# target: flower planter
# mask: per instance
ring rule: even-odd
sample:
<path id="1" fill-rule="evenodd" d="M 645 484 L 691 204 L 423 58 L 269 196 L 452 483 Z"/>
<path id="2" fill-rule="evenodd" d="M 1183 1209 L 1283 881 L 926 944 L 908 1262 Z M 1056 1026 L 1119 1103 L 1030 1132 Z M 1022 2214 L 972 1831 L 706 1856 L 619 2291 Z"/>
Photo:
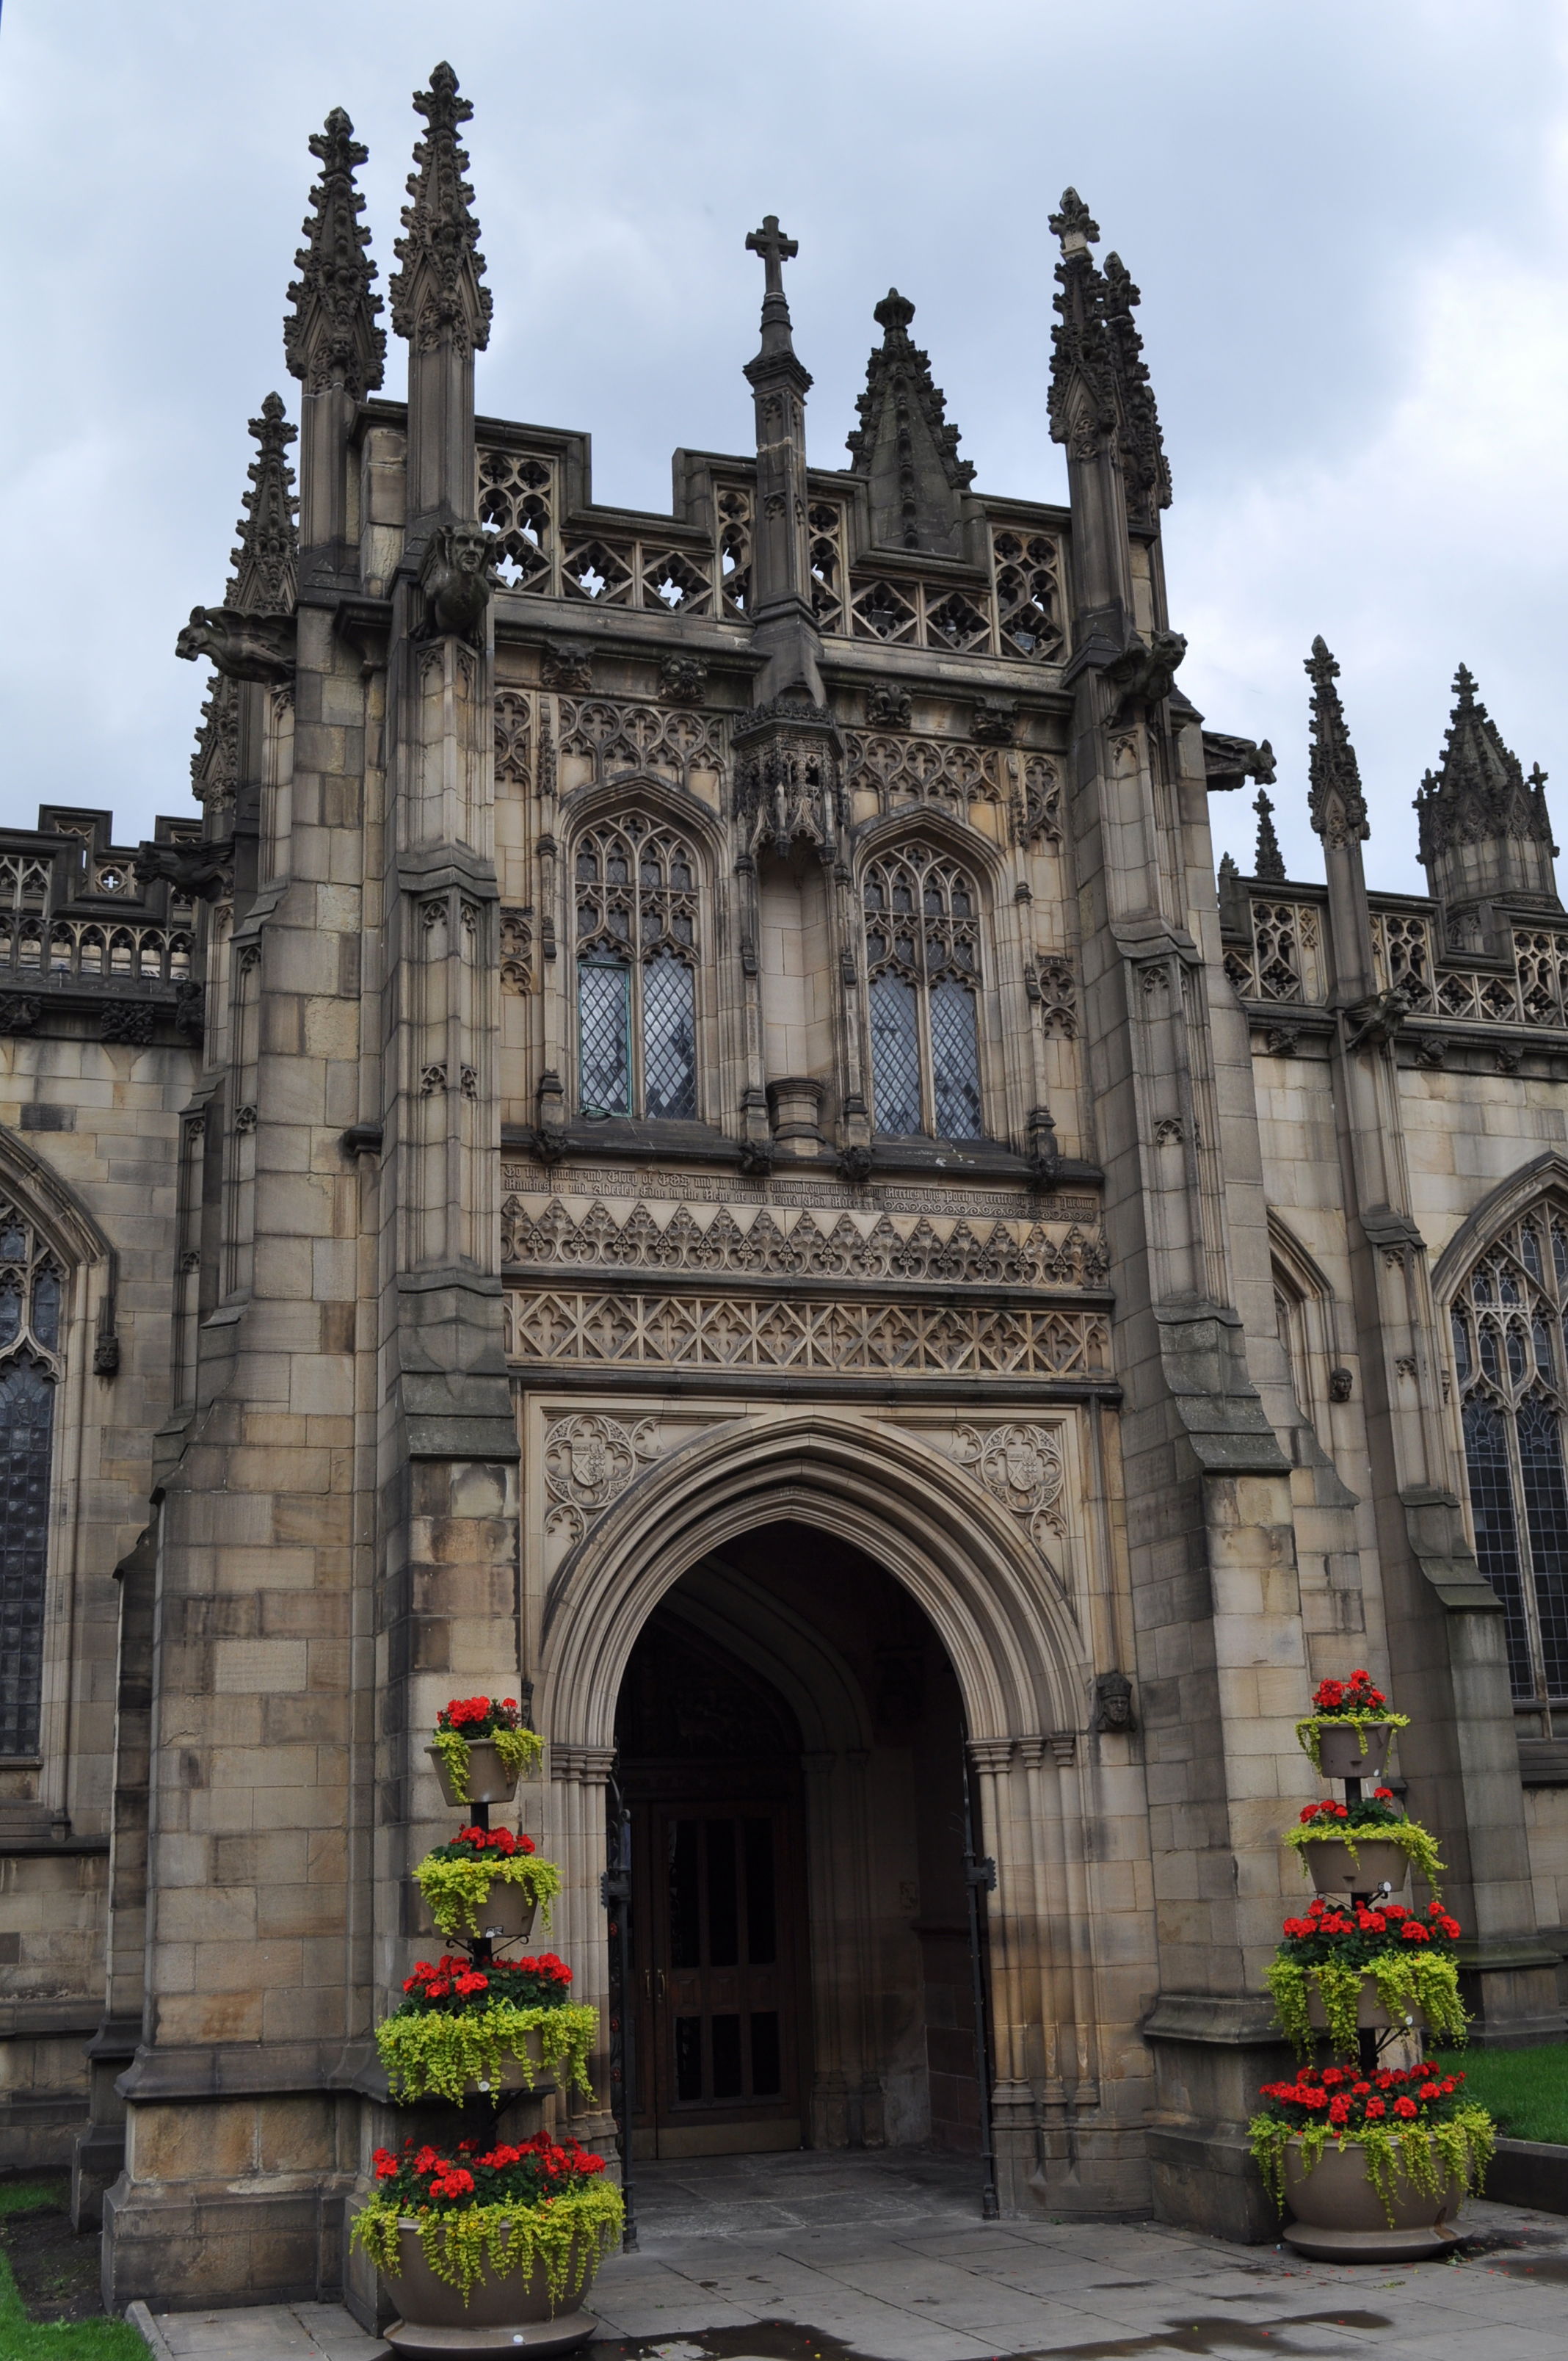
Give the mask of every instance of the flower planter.
<path id="1" fill-rule="evenodd" d="M 491 1737 L 467 1740 L 466 1795 L 456 1791 L 449 1766 L 438 1746 L 426 1747 L 442 1787 L 444 1801 L 450 1807 L 466 1809 L 470 1805 L 506 1803 L 514 1797 L 519 1782 L 518 1774 L 506 1767 Z"/>
<path id="2" fill-rule="evenodd" d="M 436 2276 L 425 2258 L 414 2223 L 405 2218 L 400 2225 L 398 2272 L 385 2276 L 386 2288 L 400 2316 L 384 2334 L 386 2342 L 399 2354 L 419 2356 L 477 2356 L 522 2354 L 543 2356 L 576 2351 L 597 2334 L 598 2323 L 580 2307 L 598 2268 L 598 2255 L 590 2240 L 577 2240 L 561 2303 L 552 2306 L 541 2264 L 530 2274 L 498 2277 L 484 2267 L 466 2301 L 457 2289 Z"/>
<path id="3" fill-rule="evenodd" d="M 1394 1894 L 1400 1893 L 1409 1880 L 1409 1861 L 1402 1848 L 1392 1842 L 1365 1835 L 1356 1842 L 1354 1861 L 1346 1843 L 1327 1839 L 1296 1847 L 1309 1869 L 1315 1892 L 1323 1894 L 1375 1894 L 1386 1882 Z"/>
<path id="4" fill-rule="evenodd" d="M 1363 2149 L 1354 2143 L 1327 2145 L 1312 2170 L 1305 2170 L 1299 2142 L 1292 2140 L 1285 2157 L 1286 2197 L 1296 2219 L 1284 2228 L 1283 2237 L 1298 2253 L 1325 2260 L 1408 2260 L 1438 2254 L 1455 2245 L 1462 2234 L 1450 2225 L 1464 2203 L 1465 2185 L 1457 2177 L 1448 2177 L 1436 2198 L 1412 2184 L 1401 2165 L 1396 2166 L 1391 2199 L 1394 2221 L 1391 2226 L 1381 2197 L 1368 2176 Z"/>
<path id="5" fill-rule="evenodd" d="M 1319 1761 L 1322 1775 L 1328 1779 L 1357 1778 L 1365 1782 L 1380 1780 L 1385 1773 L 1393 1730 L 1389 1723 L 1326 1722 L 1318 1724 Z M 1365 1752 L 1360 1752 L 1363 1736 L 1365 1741 Z"/>
<path id="6" fill-rule="evenodd" d="M 1375 1982 L 1369 1977 L 1363 1982 L 1358 1997 L 1356 2026 L 1363 2029 L 1387 2030 L 1404 2026 L 1408 2020 L 1391 2016 L 1381 2001 Z M 1310 2024 L 1317 2031 L 1327 2031 L 1328 2016 L 1321 1994 L 1316 1983 L 1308 1979 L 1308 2012 Z M 1419 2010 L 1409 2021 L 1413 2024 L 1420 2014 Z"/>
<path id="7" fill-rule="evenodd" d="M 505 1944 L 530 1938 L 539 1907 L 518 1883 L 492 1878 L 477 1915 L 479 1936 Z M 427 1905 L 422 1905 L 422 1933 L 441 1933 Z"/>

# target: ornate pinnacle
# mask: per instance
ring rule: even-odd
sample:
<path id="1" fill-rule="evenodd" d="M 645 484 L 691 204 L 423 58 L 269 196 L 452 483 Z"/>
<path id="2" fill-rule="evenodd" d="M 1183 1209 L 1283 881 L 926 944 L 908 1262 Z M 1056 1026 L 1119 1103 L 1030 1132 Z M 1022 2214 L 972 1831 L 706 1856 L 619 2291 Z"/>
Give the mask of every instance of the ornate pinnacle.
<path id="1" fill-rule="evenodd" d="M 754 372 L 760 365 L 786 357 L 808 388 L 810 381 L 794 351 L 790 316 L 783 284 L 783 263 L 798 254 L 798 242 L 782 234 L 777 215 L 768 214 L 758 230 L 747 234 L 746 250 L 759 254 L 764 262 L 765 279 L 759 355 L 747 369 L 755 386 Z"/>
<path id="2" fill-rule="evenodd" d="M 1063 192 L 1059 210 L 1048 217 L 1049 231 L 1060 240 L 1064 257 L 1069 258 L 1078 254 L 1086 253 L 1089 246 L 1099 242 L 1102 233 L 1077 191 L 1069 186 Z"/>
<path id="3" fill-rule="evenodd" d="M 342 108 L 334 108 L 308 145 L 323 170 L 310 194 L 311 212 L 302 228 L 306 243 L 295 256 L 301 278 L 290 286 L 286 299 L 295 308 L 283 325 L 288 368 L 314 394 L 340 387 L 357 400 L 381 385 L 387 338 L 375 321 L 383 305 L 372 284 L 377 272 L 367 252 L 371 233 L 357 220 L 366 202 L 355 184 L 355 170 L 367 159 L 367 149 L 354 138 L 351 119 Z"/>
<path id="4" fill-rule="evenodd" d="M 1453 681 L 1454 704 L 1438 773 L 1427 772 L 1415 803 L 1420 821 L 1421 859 L 1429 866 L 1453 845 L 1475 845 L 1487 840 L 1533 841 L 1555 851 L 1543 790 L 1546 775 L 1537 763 L 1528 779 L 1476 693 L 1476 682 L 1464 664 L 1458 665 Z"/>
<path id="5" fill-rule="evenodd" d="M 855 403 L 861 424 L 846 438 L 855 474 L 871 475 L 883 412 L 890 401 L 899 404 L 900 431 L 897 440 L 905 529 L 902 537 L 908 546 L 931 546 L 917 531 L 917 512 L 922 505 L 918 480 L 917 454 L 911 438 L 912 415 L 905 409 L 911 396 L 926 426 L 950 489 L 962 492 L 974 478 L 974 463 L 957 458 L 959 430 L 946 420 L 944 393 L 934 385 L 928 355 L 914 344 L 907 332 L 916 308 L 894 288 L 874 308 L 873 317 L 883 331 L 883 344 L 871 353 L 866 388 Z"/>
<path id="6" fill-rule="evenodd" d="M 243 496 L 243 515 L 238 525 L 238 544 L 230 555 L 233 573 L 224 601 L 227 609 L 251 615 L 289 615 L 294 609 L 297 552 L 293 471 L 286 454 L 297 433 L 286 417 L 280 396 L 271 391 L 263 401 L 260 416 L 249 422 L 249 431 L 260 447 L 247 470 L 251 489 Z"/>
<path id="7" fill-rule="evenodd" d="M 1329 848 L 1337 849 L 1369 837 L 1369 826 L 1356 758 L 1348 734 L 1339 693 L 1334 684 L 1341 669 L 1320 635 L 1313 640 L 1311 655 L 1303 665 L 1312 682 L 1309 803 L 1312 827 Z"/>
<path id="8" fill-rule="evenodd" d="M 1261 786 L 1253 807 L 1258 818 L 1258 825 L 1253 873 L 1256 879 L 1270 883 L 1285 883 L 1287 875 L 1285 863 L 1271 816 L 1276 807 Z"/>
<path id="9" fill-rule="evenodd" d="M 411 202 L 400 216 L 406 235 L 396 242 L 395 252 L 400 267 L 389 283 L 395 332 L 429 352 L 448 337 L 454 349 L 464 354 L 487 346 L 493 306 L 490 292 L 483 284 L 484 260 L 478 250 L 478 227 L 471 210 L 474 192 L 464 177 L 469 159 L 457 139 L 457 128 L 473 116 L 472 104 L 459 96 L 456 76 L 444 61 L 432 72 L 430 90 L 413 94 L 412 104 L 428 126 L 413 150 L 416 168 L 406 184 Z"/>

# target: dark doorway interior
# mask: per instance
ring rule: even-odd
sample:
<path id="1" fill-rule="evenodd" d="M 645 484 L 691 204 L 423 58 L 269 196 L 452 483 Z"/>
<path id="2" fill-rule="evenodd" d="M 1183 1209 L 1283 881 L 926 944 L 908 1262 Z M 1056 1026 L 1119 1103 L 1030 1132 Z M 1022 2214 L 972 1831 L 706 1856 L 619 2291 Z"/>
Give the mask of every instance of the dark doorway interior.
<path id="1" fill-rule="evenodd" d="M 632 1815 L 632 2013 L 637 2038 L 635 2140 L 638 2154 L 671 2158 L 809 2147 L 926 2143 L 971 2152 L 978 2145 L 962 1847 L 962 1718 L 957 1685 L 937 1633 L 902 1586 L 858 1549 L 815 1530 L 783 1522 L 759 1529 L 694 1567 L 648 1620 L 627 1666 L 616 1721 L 621 1787 Z"/>

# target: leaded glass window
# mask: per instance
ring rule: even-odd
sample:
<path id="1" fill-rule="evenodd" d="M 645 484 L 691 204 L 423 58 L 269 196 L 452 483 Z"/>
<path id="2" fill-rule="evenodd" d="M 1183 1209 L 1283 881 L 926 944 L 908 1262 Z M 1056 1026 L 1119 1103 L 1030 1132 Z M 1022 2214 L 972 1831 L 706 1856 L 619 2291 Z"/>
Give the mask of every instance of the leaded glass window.
<path id="1" fill-rule="evenodd" d="M 29 1218 L 17 1207 L 0 1202 L 0 1757 L 34 1755 L 38 1752 L 53 1411 L 57 1388 L 64 1283 L 64 1268 Z"/>
<path id="2" fill-rule="evenodd" d="M 690 1120 L 697 1114 L 696 977 L 697 910 L 696 869 L 692 849 L 677 833 L 640 814 L 588 829 L 577 842 L 575 868 L 578 1029 L 578 1101 L 583 1113 Z"/>
<path id="3" fill-rule="evenodd" d="M 929 848 L 911 844 L 872 861 L 864 875 L 863 904 L 871 1026 L 872 1076 L 876 1128 L 884 1134 L 970 1140 L 983 1136 L 978 1023 L 980 901 L 974 883 L 959 864 Z"/>
<path id="4" fill-rule="evenodd" d="M 1520 1700 L 1568 1700 L 1568 1481 L 1564 1463 L 1563 1423 L 1568 1400 L 1568 1212 L 1543 1202 L 1516 1224 L 1471 1268 L 1451 1308 L 1451 1327 L 1478 1563 L 1503 1602 L 1512 1690 Z"/>

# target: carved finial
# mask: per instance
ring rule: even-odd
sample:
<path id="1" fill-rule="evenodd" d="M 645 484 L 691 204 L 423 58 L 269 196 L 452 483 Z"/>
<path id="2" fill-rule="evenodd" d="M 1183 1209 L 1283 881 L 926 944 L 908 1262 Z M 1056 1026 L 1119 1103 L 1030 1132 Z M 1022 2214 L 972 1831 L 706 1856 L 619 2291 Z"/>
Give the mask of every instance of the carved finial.
<path id="1" fill-rule="evenodd" d="M 1367 815 L 1354 750 L 1350 741 L 1339 693 L 1334 684 L 1341 669 L 1319 634 L 1303 666 L 1312 682 L 1309 798 L 1311 825 L 1329 848 L 1340 848 L 1369 837 Z"/>
<path id="2" fill-rule="evenodd" d="M 1102 233 L 1077 191 L 1070 186 L 1063 192 L 1059 210 L 1047 217 L 1050 233 L 1059 238 L 1065 258 L 1085 253 L 1091 245 L 1099 242 Z"/>
<path id="3" fill-rule="evenodd" d="M 407 183 L 411 203 L 400 214 L 405 233 L 394 248 L 400 267 L 389 284 L 394 329 L 422 350 L 432 351 L 446 338 L 461 353 L 485 349 L 488 337 L 493 299 L 483 283 L 484 259 L 478 249 L 478 227 L 471 210 L 475 192 L 464 178 L 469 159 L 457 139 L 458 127 L 473 117 L 472 103 L 459 96 L 456 76 L 444 61 L 433 71 L 429 91 L 414 94 L 412 104 L 428 126 L 413 150 L 416 168 Z"/>
<path id="4" fill-rule="evenodd" d="M 1228 852 L 1223 853 L 1219 865 L 1219 876 L 1226 880 L 1239 878 L 1241 873 L 1234 856 Z"/>
<path id="5" fill-rule="evenodd" d="M 232 578 L 224 600 L 226 609 L 252 615 L 291 614 L 295 604 L 297 545 L 293 471 L 286 454 L 295 438 L 297 430 L 287 421 L 280 395 L 271 391 L 263 401 L 260 417 L 249 421 L 249 430 L 259 448 L 247 471 L 251 489 L 244 495 L 238 544 L 231 554 Z"/>
<path id="6" fill-rule="evenodd" d="M 854 474 L 871 478 L 872 541 L 958 555 L 961 545 L 961 496 L 974 478 L 974 465 L 957 456 L 959 431 L 946 420 L 944 394 L 934 383 L 927 353 L 915 346 L 907 332 L 915 314 L 915 305 L 893 288 L 873 310 L 884 341 L 870 355 L 866 390 L 856 399 L 861 425 L 847 437 Z"/>
<path id="7" fill-rule="evenodd" d="M 366 202 L 354 182 L 356 168 L 367 160 L 367 149 L 355 139 L 350 117 L 335 107 L 308 146 L 323 170 L 309 196 L 312 209 L 302 228 L 305 243 L 294 258 L 302 277 L 289 287 L 286 299 L 295 308 L 283 325 L 288 368 L 314 394 L 339 386 L 357 400 L 382 384 L 387 338 L 376 321 L 383 303 L 372 287 L 377 271 L 368 253 L 370 232 L 358 219 Z"/>
<path id="8" fill-rule="evenodd" d="M 1253 807 L 1258 818 L 1258 825 L 1253 873 L 1257 880 L 1272 883 L 1285 883 L 1287 873 L 1282 853 L 1273 823 L 1272 816 L 1275 806 L 1261 786 Z"/>

